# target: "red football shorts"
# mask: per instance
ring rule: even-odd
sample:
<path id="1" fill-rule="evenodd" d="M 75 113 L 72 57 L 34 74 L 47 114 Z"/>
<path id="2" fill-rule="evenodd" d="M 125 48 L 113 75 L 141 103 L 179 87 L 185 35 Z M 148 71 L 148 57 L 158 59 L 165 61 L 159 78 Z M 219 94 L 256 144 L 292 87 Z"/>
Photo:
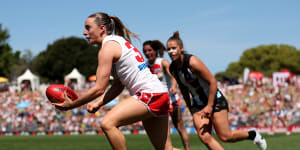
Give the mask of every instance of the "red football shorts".
<path id="1" fill-rule="evenodd" d="M 162 116 L 168 116 L 169 109 L 169 105 L 170 101 L 169 98 L 169 94 L 167 93 L 147 93 L 139 92 L 135 94 L 135 97 L 141 102 L 146 105 L 148 109 L 153 115 L 157 117 Z"/>

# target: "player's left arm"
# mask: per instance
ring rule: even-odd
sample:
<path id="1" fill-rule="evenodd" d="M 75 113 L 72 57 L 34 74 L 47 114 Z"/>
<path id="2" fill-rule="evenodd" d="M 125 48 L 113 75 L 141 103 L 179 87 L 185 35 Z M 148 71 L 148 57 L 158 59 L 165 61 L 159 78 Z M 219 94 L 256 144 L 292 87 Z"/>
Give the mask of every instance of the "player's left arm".
<path id="1" fill-rule="evenodd" d="M 88 112 L 93 113 L 94 113 L 99 110 L 100 107 L 106 104 L 117 97 L 123 90 L 124 88 L 123 84 L 119 81 L 121 80 L 115 79 L 112 85 L 108 91 L 103 95 L 105 96 L 101 96 L 101 98 L 91 103 L 87 104 L 87 108 Z"/>
<path id="2" fill-rule="evenodd" d="M 170 65 L 170 64 L 167 60 L 163 59 L 162 62 L 163 69 L 165 70 L 171 79 L 172 80 L 172 84 L 170 90 L 174 95 L 176 93 L 177 83 L 175 77 L 171 74 L 169 69 Z"/>
<path id="3" fill-rule="evenodd" d="M 100 107 L 106 104 L 115 98 L 123 91 L 124 87 L 124 86 L 119 79 L 115 79 L 112 85 L 109 90 L 105 93 L 103 98 L 103 102 L 99 105 Z"/>
<path id="4" fill-rule="evenodd" d="M 203 112 L 206 117 L 210 117 L 211 113 L 212 113 L 213 107 L 214 102 L 217 90 L 217 81 L 213 75 L 206 66 L 200 59 L 195 56 L 191 56 L 189 64 L 190 64 L 191 71 L 195 73 L 201 78 L 207 82 L 208 82 L 209 86 L 209 93 L 208 102 L 207 106 L 203 109 Z"/>

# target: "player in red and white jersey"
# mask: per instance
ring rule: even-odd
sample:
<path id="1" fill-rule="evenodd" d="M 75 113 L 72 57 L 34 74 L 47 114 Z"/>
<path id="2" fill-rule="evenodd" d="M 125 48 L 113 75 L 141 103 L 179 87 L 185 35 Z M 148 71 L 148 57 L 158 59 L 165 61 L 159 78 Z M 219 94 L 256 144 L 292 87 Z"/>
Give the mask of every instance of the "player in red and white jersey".
<path id="1" fill-rule="evenodd" d="M 173 78 L 169 71 L 169 68 L 170 64 L 166 59 L 162 58 L 164 53 L 165 48 L 163 44 L 159 41 L 157 40 L 152 40 L 154 41 L 148 40 L 150 41 L 145 41 L 143 44 L 143 51 L 148 60 L 148 68 L 149 66 L 151 72 L 156 75 L 163 84 L 163 85 L 169 89 L 170 99 L 170 113 L 169 113 L 172 119 L 173 123 L 181 137 L 182 142 L 186 150 L 190 150 L 190 147 L 189 138 L 188 134 L 184 128 L 184 126 L 181 112 L 179 98 L 178 94 L 176 94 L 177 86 L 175 78 Z"/>
<path id="2" fill-rule="evenodd" d="M 122 54 L 118 61 L 113 64 L 112 71 L 114 77 L 119 79 L 120 80 L 122 84 L 126 86 L 130 93 L 130 95 L 133 95 L 139 92 L 154 93 L 158 93 L 167 92 L 167 87 L 166 87 L 157 80 L 156 76 L 152 74 L 151 73 L 147 67 L 147 63 L 146 63 L 138 49 L 137 49 L 130 43 L 126 41 L 123 37 L 115 35 L 109 35 L 104 38 L 102 45 L 110 41 L 114 41 L 121 45 L 122 50 Z"/>
<path id="3" fill-rule="evenodd" d="M 131 124 L 141 120 L 145 129 L 155 149 L 160 150 L 172 150 L 172 144 L 168 134 L 168 118 L 169 98 L 168 89 L 164 87 L 157 77 L 150 72 L 142 55 L 130 42 L 130 36 L 137 37 L 137 35 L 131 32 L 126 28 L 118 17 L 114 16 L 110 16 L 105 13 L 96 13 L 89 16 L 85 22 L 85 29 L 83 33 L 90 44 L 97 44 L 100 48 L 98 55 L 98 64 L 96 72 L 96 84 L 85 93 L 85 94 L 72 102 L 66 95 L 64 103 L 54 104 L 58 110 L 67 110 L 81 106 L 99 97 L 99 99 L 87 105 L 87 110 L 92 113 L 96 112 L 99 108 L 112 100 L 120 94 L 126 86 L 130 92 L 131 96 L 123 100 L 109 111 L 103 118 L 101 122 L 101 127 L 110 143 L 113 149 L 123 150 L 127 149 L 125 137 L 118 128 L 120 126 Z M 111 73 L 115 77 L 111 87 L 106 91 Z"/>

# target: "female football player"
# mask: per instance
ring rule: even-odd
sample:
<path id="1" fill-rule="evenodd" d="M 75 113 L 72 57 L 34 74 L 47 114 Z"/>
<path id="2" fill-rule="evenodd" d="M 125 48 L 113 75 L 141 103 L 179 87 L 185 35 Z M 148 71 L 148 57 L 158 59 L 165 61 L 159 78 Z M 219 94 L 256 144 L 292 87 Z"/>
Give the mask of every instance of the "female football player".
<path id="1" fill-rule="evenodd" d="M 219 142 L 216 141 L 211 134 L 212 128 L 213 127 L 219 139 L 224 142 L 234 142 L 239 141 L 245 139 L 251 139 L 258 145 L 260 149 L 265 150 L 267 147 L 265 139 L 262 137 L 258 131 L 254 129 L 249 131 L 249 132 L 238 130 L 231 131 L 229 127 L 228 116 L 228 104 L 225 98 L 222 93 L 218 90 L 217 86 L 217 82 L 215 78 L 205 65 L 200 59 L 195 56 L 188 54 L 184 51 L 183 42 L 179 36 L 179 32 L 177 31 L 168 39 L 167 44 L 167 50 L 172 62 L 170 66 L 170 72 L 175 78 L 178 84 L 182 94 L 189 109 L 193 117 L 193 121 L 198 135 L 202 142 L 210 149 L 219 150 L 224 149 Z"/>
<path id="2" fill-rule="evenodd" d="M 160 82 L 156 76 L 151 73 L 140 51 L 132 45 L 130 37 L 137 37 L 137 35 L 129 31 L 117 16 L 110 16 L 105 13 L 94 13 L 87 18 L 85 22 L 85 29 L 83 33 L 89 43 L 98 45 L 100 48 L 98 55 L 98 64 L 96 72 L 96 85 L 89 89 L 86 94 L 72 102 L 66 95 L 64 103 L 59 104 L 55 104 L 58 109 L 63 110 L 67 110 L 84 105 L 103 95 L 101 98 L 87 105 L 87 110 L 92 113 L 96 112 L 99 108 L 112 100 L 122 92 L 125 86 L 129 91 L 131 96 L 123 100 L 109 111 L 104 117 L 101 123 L 101 127 L 110 143 L 113 149 L 122 150 L 126 149 L 126 141 L 124 136 L 118 128 L 120 126 L 131 124 L 138 121 L 142 121 L 145 129 L 153 145 L 157 150 L 172 149 L 172 145 L 170 139 L 168 139 L 168 118 L 169 98 L 168 89 Z M 115 77 L 112 86 L 105 92 L 111 74 Z"/>
<path id="3" fill-rule="evenodd" d="M 188 134 L 184 128 L 180 106 L 180 100 L 178 95 L 176 94 L 177 86 L 175 78 L 170 74 L 169 69 L 170 64 L 167 60 L 162 58 L 165 50 L 166 49 L 164 45 L 158 40 L 152 40 L 154 41 L 148 40 L 150 41 L 145 41 L 143 44 L 143 50 L 144 54 L 148 60 L 147 62 L 149 68 L 152 73 L 152 74 L 156 74 L 162 83 L 169 89 L 170 100 L 170 113 L 169 113 L 172 119 L 172 121 L 180 136 L 185 149 L 190 150 L 190 147 L 189 138 Z M 171 81 L 172 78 L 172 83 Z"/>

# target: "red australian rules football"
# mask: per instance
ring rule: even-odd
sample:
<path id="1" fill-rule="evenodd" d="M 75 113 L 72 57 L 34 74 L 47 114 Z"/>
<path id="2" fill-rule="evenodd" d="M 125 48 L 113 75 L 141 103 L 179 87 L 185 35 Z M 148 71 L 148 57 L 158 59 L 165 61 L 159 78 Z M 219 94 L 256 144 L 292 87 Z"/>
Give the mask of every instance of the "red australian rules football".
<path id="1" fill-rule="evenodd" d="M 46 95 L 50 102 L 51 101 L 53 103 L 60 103 L 64 102 L 64 91 L 66 91 L 67 96 L 73 101 L 77 99 L 78 97 L 76 93 L 70 88 L 63 85 L 57 84 L 53 84 L 55 85 L 50 85 L 46 90 Z"/>

